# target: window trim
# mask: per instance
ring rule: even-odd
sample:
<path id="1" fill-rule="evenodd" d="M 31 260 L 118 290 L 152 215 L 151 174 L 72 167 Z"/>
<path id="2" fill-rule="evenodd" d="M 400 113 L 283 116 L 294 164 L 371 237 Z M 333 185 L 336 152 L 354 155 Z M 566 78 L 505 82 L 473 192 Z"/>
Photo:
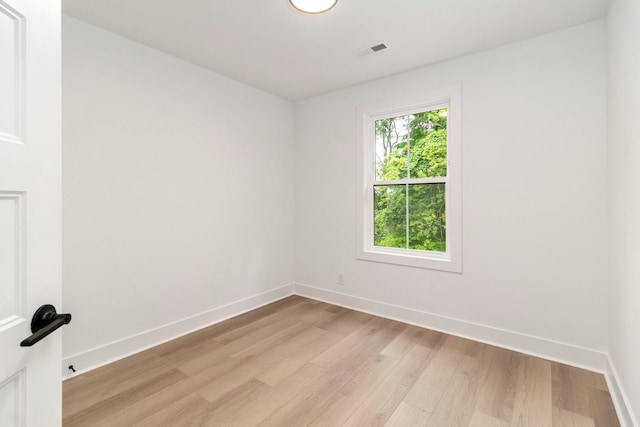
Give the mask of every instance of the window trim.
<path id="1" fill-rule="evenodd" d="M 462 172 L 461 121 L 461 87 L 457 85 L 370 104 L 357 108 L 357 159 L 358 166 L 357 223 L 357 258 L 363 260 L 460 273 L 462 272 Z M 447 127 L 447 178 L 428 178 L 420 180 L 445 182 L 445 200 L 447 216 L 447 251 L 443 253 L 410 249 L 381 247 L 373 245 L 373 187 L 377 181 L 375 175 L 375 155 L 373 142 L 375 138 L 375 120 L 424 111 L 437 109 L 444 107 L 448 108 Z M 398 183 L 407 184 L 416 183 L 415 179 L 401 179 Z"/>

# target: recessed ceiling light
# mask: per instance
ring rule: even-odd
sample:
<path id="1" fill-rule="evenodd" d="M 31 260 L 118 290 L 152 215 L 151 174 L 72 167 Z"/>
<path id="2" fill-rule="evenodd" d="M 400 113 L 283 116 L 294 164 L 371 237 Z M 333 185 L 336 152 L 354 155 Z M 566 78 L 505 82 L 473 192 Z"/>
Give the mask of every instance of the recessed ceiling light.
<path id="1" fill-rule="evenodd" d="M 317 14 L 325 12 L 334 7 L 338 0 L 289 0 L 290 4 L 296 9 L 302 12 L 312 14 Z"/>

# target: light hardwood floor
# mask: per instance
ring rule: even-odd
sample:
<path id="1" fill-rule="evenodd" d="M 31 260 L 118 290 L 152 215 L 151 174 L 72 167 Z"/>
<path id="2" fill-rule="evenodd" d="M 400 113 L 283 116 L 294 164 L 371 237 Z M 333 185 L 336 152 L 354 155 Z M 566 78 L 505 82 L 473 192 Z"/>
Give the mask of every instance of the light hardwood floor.
<path id="1" fill-rule="evenodd" d="M 492 346 L 296 296 L 292 296 L 250 312 L 65 381 L 63 387 L 63 426 L 325 426 L 374 426 L 497 427 L 520 426 L 614 427 L 619 426 L 604 378 L 599 374 Z"/>

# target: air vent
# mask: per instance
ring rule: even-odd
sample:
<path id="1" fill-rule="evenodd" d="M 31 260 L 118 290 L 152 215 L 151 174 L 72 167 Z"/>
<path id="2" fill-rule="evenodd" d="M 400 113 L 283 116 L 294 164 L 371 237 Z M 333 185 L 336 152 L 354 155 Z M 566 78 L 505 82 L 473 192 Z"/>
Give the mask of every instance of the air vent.
<path id="1" fill-rule="evenodd" d="M 365 47 L 353 50 L 353 53 L 357 56 L 365 56 L 370 54 L 375 53 L 388 49 L 388 46 L 384 43 L 379 43 L 369 47 Z"/>

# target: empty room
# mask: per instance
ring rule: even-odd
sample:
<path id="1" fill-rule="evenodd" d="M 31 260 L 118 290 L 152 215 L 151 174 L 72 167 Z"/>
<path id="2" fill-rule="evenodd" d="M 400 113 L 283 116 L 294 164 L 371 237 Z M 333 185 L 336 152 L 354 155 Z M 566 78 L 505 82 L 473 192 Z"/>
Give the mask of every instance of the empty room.
<path id="1" fill-rule="evenodd" d="M 0 360 L 0 425 L 9 427 L 102 426 L 231 426 L 640 427 L 640 126 L 640 3 L 636 0 L 452 0 L 248 0 L 244 1 L 0 0 Z"/>

